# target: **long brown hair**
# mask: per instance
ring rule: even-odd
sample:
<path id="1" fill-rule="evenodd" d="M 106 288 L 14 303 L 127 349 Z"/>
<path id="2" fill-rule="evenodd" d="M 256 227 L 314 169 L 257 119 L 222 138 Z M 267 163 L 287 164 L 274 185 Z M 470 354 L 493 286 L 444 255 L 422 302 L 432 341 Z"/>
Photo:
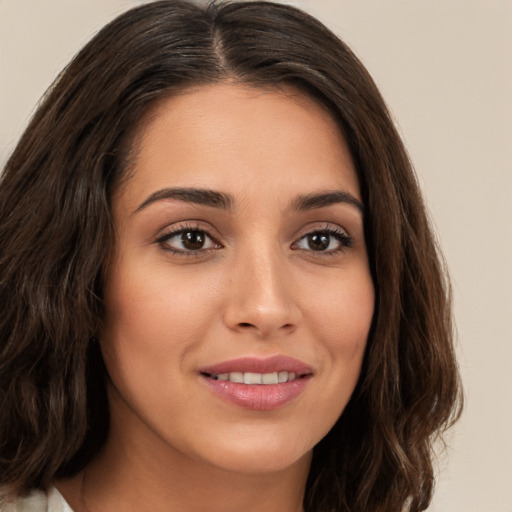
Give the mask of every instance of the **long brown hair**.
<path id="1" fill-rule="evenodd" d="M 380 95 L 368 73 L 346 45 L 315 19 L 295 8 L 266 2 L 230 2 L 200 7 L 181 0 L 153 2 L 127 12 L 105 27 L 72 61 L 49 90 L 4 169 L 0 184 L 0 393 L 0 481 L 5 493 L 18 494 L 49 486 L 54 478 L 72 475 L 84 468 L 108 436 L 108 407 L 105 391 L 105 373 L 96 338 L 103 317 L 102 290 L 105 270 L 114 242 L 110 203 L 111 193 L 129 169 L 131 148 L 140 118 L 157 100 L 194 85 L 233 81 L 258 87 L 290 84 L 327 107 L 343 131 L 356 165 L 366 209 L 365 231 L 376 294 L 376 308 L 360 380 L 349 404 L 329 434 L 316 446 L 304 500 L 307 512 L 373 512 L 422 511 L 428 506 L 433 490 L 432 442 L 459 415 L 461 402 L 459 378 L 453 350 L 449 286 L 408 156 Z"/>

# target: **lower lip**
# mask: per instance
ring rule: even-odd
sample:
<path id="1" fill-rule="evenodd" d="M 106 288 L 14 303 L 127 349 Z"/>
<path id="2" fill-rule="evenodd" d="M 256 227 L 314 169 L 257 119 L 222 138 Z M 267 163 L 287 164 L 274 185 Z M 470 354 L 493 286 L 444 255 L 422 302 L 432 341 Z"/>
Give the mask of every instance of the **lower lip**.
<path id="1" fill-rule="evenodd" d="M 251 385 L 235 383 L 228 381 L 215 380 L 202 375 L 202 378 L 211 390 L 219 397 L 233 404 L 243 408 L 257 410 L 270 410 L 282 407 L 292 402 L 302 394 L 310 379 L 308 376 L 293 380 L 285 383 L 264 385 L 266 384 L 260 384 Z"/>

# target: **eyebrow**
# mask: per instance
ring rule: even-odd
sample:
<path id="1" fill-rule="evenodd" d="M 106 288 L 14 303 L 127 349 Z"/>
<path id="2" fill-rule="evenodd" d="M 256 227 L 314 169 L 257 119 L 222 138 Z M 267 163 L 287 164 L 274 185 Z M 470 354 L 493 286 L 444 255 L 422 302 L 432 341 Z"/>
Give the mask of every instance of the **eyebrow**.
<path id="1" fill-rule="evenodd" d="M 231 195 L 211 190 L 192 188 L 166 188 L 155 192 L 146 198 L 137 208 L 133 213 L 137 213 L 151 204 L 161 200 L 174 199 L 187 202 L 228 210 L 232 209 L 234 204 L 234 199 Z"/>
<path id="2" fill-rule="evenodd" d="M 292 211 L 302 211 L 322 208 L 330 206 L 335 204 L 342 203 L 348 204 L 354 206 L 363 214 L 365 210 L 363 203 L 351 194 L 345 191 L 329 191 L 322 193 L 313 193 L 299 196 L 292 201 L 291 208 Z"/>
<path id="3" fill-rule="evenodd" d="M 159 201 L 171 199 L 228 210 L 233 210 L 235 202 L 234 197 L 229 194 L 212 190 L 193 188 L 166 188 L 157 191 L 148 196 L 136 209 L 133 213 L 137 213 L 152 204 Z M 328 192 L 307 194 L 296 197 L 292 202 L 290 206 L 290 211 L 303 211 L 322 208 L 341 203 L 353 205 L 363 214 L 365 209 L 363 203 L 349 193 L 344 191 L 330 191 Z"/>

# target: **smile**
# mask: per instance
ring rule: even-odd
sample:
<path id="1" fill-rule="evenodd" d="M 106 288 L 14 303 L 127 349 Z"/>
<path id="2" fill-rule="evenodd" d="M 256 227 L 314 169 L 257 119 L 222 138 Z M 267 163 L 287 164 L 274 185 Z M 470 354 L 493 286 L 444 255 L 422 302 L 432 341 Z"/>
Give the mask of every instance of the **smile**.
<path id="1" fill-rule="evenodd" d="M 277 372 L 268 373 L 238 372 L 234 372 L 211 375 L 207 375 L 212 379 L 222 381 L 227 381 L 249 385 L 268 385 L 284 383 L 295 380 L 297 378 L 301 378 L 294 372 L 281 371 Z"/>
<path id="2" fill-rule="evenodd" d="M 263 359 L 249 357 L 227 361 L 201 370 L 200 375 L 203 381 L 214 395 L 223 401 L 242 408 L 262 411 L 275 409 L 286 406 L 297 399 L 305 390 L 314 374 L 310 366 L 298 360 L 285 356 L 276 356 Z"/>

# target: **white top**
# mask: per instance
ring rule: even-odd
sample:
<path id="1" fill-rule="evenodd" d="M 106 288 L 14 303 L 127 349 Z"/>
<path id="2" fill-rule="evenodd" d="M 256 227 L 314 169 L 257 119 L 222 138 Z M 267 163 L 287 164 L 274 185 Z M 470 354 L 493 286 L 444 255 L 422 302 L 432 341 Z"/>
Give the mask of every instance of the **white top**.
<path id="1" fill-rule="evenodd" d="M 40 491 L 34 491 L 27 496 L 19 498 L 5 505 L 1 508 L 0 512 L 73 512 L 71 508 L 56 488 L 52 486 L 47 493 Z"/>

